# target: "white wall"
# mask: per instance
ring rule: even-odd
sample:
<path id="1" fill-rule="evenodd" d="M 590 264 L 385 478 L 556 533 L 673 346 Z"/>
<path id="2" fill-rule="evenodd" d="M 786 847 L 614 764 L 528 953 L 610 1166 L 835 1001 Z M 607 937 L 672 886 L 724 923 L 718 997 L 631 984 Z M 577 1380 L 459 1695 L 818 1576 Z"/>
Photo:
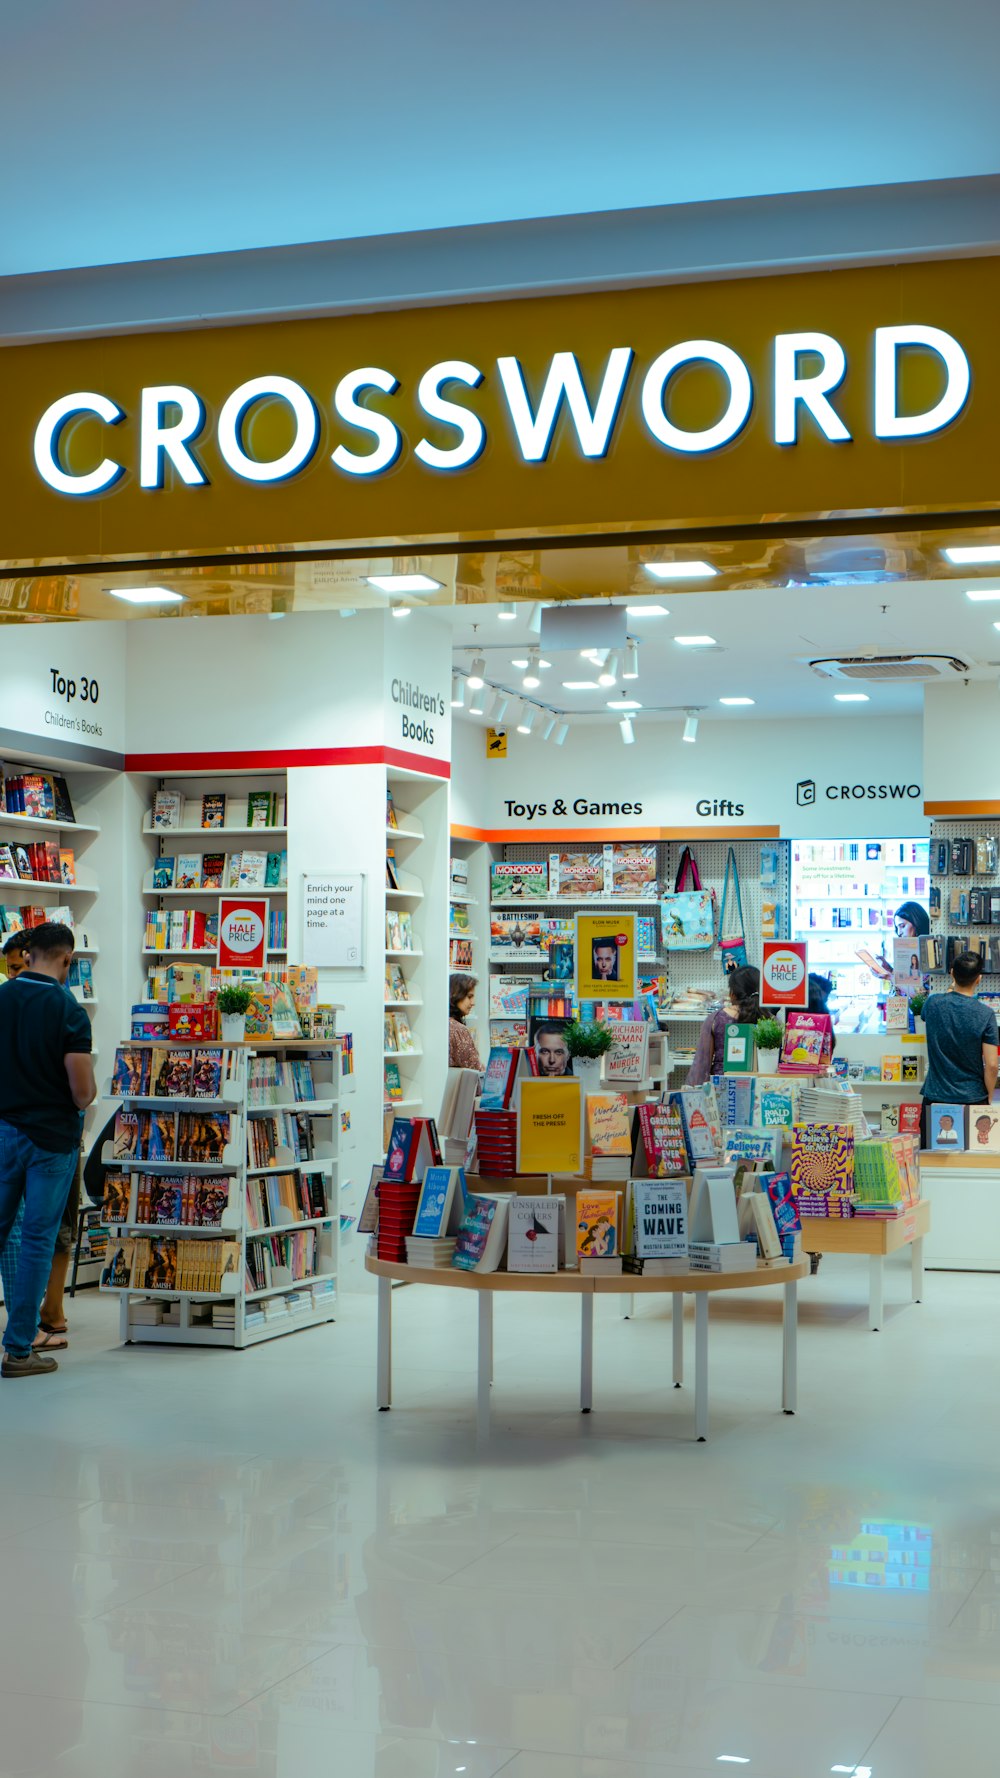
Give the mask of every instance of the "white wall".
<path id="1" fill-rule="evenodd" d="M 1000 750 L 1000 692 L 995 681 L 926 687 L 925 692 L 924 733 L 924 763 L 927 801 L 982 805 L 984 813 L 996 809 L 1000 795 L 1000 768 L 997 763 Z"/>
<path id="2" fill-rule="evenodd" d="M 785 837 L 907 835 L 924 833 L 921 718 L 858 718 L 701 723 L 695 745 L 682 743 L 678 725 L 636 723 L 634 745 L 625 747 L 615 725 L 573 727 L 562 748 L 509 732 L 507 760 L 485 759 L 484 729 L 461 719 L 455 724 L 451 817 L 457 822 L 487 830 L 607 827 L 633 828 L 637 834 L 666 826 L 695 834 L 706 827 L 742 827 L 751 833 L 777 825 Z M 798 785 L 814 785 L 814 801 L 799 802 Z"/>
<path id="3" fill-rule="evenodd" d="M 126 623 L 77 623 L 4 625 L 0 670 L 0 752 L 26 750 L 36 738 L 41 750 L 57 759 L 114 766 L 126 749 Z"/>

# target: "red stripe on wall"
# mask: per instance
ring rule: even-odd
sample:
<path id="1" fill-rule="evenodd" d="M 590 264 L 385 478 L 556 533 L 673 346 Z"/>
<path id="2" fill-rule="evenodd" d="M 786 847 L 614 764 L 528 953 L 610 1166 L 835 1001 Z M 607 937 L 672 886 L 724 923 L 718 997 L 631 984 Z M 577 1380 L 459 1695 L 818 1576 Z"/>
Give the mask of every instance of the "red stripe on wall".
<path id="1" fill-rule="evenodd" d="M 450 762 L 423 758 L 405 751 L 379 746 L 227 752 L 126 754 L 125 770 L 166 775 L 183 772 L 240 771 L 284 771 L 291 767 L 380 765 L 385 764 L 439 778 L 450 779 Z"/>

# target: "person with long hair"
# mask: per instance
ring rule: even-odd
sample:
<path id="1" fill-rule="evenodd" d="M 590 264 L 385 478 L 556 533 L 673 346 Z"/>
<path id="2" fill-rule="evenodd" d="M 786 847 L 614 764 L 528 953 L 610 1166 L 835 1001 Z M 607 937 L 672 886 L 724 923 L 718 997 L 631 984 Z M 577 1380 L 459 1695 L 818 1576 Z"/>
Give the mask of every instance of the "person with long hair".
<path id="1" fill-rule="evenodd" d="M 727 1002 L 720 1008 L 707 1016 L 703 1024 L 693 1062 L 687 1078 L 689 1086 L 704 1084 L 714 1074 L 723 1073 L 724 1044 L 726 1027 L 732 1023 L 755 1024 L 760 1017 L 759 996 L 760 972 L 755 966 L 745 965 L 733 971 L 726 979 Z"/>
<path id="2" fill-rule="evenodd" d="M 482 1071 L 482 1064 L 472 1032 L 467 1027 L 466 1020 L 475 1003 L 476 978 L 470 974 L 454 973 L 449 978 L 449 1066 Z"/>

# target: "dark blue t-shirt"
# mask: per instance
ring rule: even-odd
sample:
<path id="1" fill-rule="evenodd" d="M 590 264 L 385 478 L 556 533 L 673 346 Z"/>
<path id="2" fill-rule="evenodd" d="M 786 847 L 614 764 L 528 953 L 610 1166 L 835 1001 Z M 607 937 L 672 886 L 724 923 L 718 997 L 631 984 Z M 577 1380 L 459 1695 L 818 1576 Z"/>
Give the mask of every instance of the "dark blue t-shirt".
<path id="1" fill-rule="evenodd" d="M 928 1070 L 921 1092 L 927 1101 L 973 1104 L 987 1102 L 987 1094 L 983 1065 L 983 1044 L 998 1045 L 997 1017 L 977 998 L 950 991 L 928 997 L 923 1012 L 927 1034 Z"/>
<path id="2" fill-rule="evenodd" d="M 73 1102 L 64 1061 L 66 1054 L 87 1054 L 93 1049 L 89 1015 L 68 991 L 52 978 L 26 970 L 0 989 L 0 1118 L 17 1127 L 44 1151 L 69 1154 L 79 1147 L 84 1118 Z"/>

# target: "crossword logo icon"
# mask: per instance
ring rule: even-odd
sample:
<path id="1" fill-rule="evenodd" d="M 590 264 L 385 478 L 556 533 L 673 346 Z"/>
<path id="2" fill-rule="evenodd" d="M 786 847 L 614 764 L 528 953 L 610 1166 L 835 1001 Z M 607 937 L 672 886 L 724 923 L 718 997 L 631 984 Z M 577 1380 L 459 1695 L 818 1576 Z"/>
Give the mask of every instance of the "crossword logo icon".
<path id="1" fill-rule="evenodd" d="M 816 784 L 814 780 L 802 780 L 797 783 L 796 794 L 797 805 L 804 806 L 814 804 L 816 799 Z"/>

